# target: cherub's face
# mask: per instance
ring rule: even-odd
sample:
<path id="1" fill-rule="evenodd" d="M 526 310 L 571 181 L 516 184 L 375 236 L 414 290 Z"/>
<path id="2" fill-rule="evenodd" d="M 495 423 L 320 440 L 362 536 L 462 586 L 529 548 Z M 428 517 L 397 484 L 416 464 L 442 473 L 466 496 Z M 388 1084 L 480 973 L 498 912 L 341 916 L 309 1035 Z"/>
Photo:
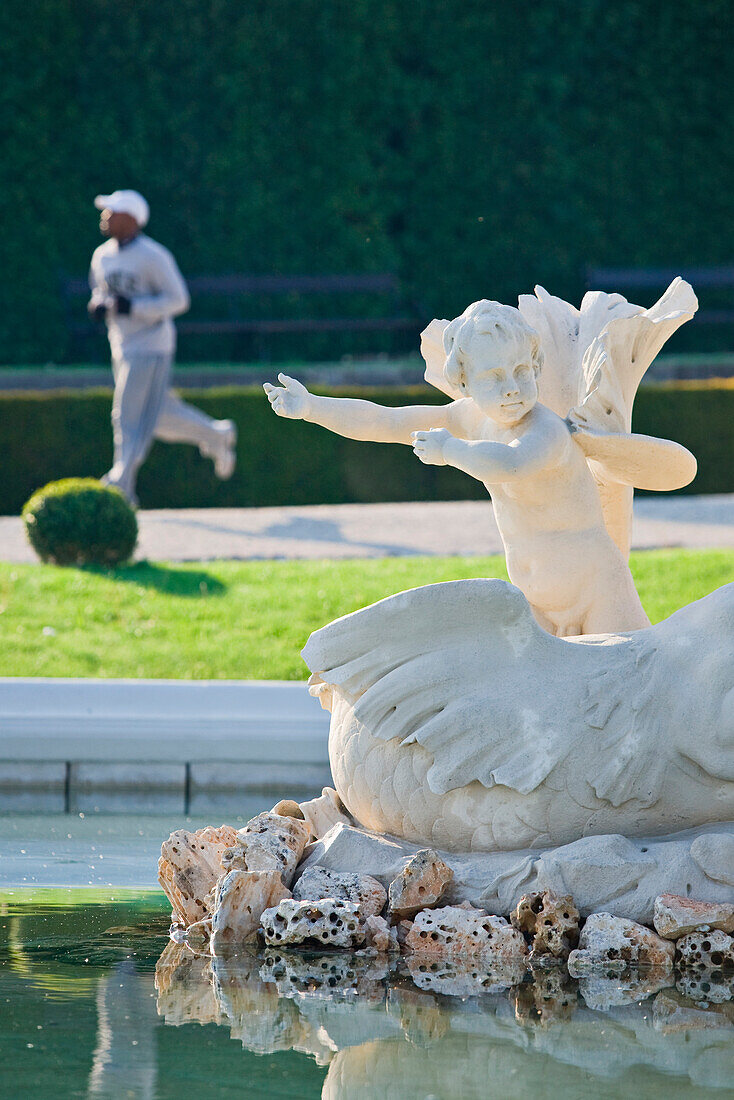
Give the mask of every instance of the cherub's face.
<path id="1" fill-rule="evenodd" d="M 513 344 L 498 340 L 490 334 L 473 333 L 463 356 L 465 380 L 465 391 L 486 416 L 503 427 L 510 427 L 516 424 L 531 411 L 538 399 L 538 392 L 536 376 L 529 347 L 521 354 Z"/>

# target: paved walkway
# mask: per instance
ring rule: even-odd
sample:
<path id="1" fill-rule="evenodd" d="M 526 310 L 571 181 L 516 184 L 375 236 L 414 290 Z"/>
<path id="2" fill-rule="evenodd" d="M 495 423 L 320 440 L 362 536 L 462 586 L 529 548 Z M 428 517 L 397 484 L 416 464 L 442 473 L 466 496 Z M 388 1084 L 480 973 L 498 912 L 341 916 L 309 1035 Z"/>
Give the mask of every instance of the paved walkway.
<path id="1" fill-rule="evenodd" d="M 198 561 L 218 559 L 296 559 L 436 555 L 480 555 L 503 551 L 490 502 L 481 501 L 459 502 L 325 505 L 296 507 L 225 509 L 177 509 L 139 512 L 140 538 L 137 557 L 155 560 Z M 734 494 L 707 496 L 660 495 L 641 497 L 635 503 L 633 547 L 639 549 L 662 547 L 734 547 Z M 0 517 L 0 561 L 33 562 L 36 558 L 27 543 L 20 517 Z"/>

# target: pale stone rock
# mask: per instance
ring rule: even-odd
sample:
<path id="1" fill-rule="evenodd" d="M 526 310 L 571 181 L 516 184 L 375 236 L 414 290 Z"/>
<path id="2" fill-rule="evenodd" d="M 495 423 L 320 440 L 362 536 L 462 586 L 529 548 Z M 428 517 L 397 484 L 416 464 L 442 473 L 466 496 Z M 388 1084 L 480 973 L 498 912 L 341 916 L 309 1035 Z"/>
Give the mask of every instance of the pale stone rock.
<path id="1" fill-rule="evenodd" d="M 589 917 L 580 933 L 579 948 L 571 952 L 568 959 L 569 973 L 574 977 L 580 977 L 602 967 L 609 972 L 622 972 L 629 967 L 643 966 L 652 967 L 669 973 L 672 969 L 675 950 L 671 942 L 663 939 L 649 929 L 634 922 L 605 913 L 597 913 Z"/>
<path id="2" fill-rule="evenodd" d="M 309 941 L 313 941 L 335 947 L 356 947 L 364 943 L 365 937 L 364 921 L 358 905 L 345 901 L 328 898 L 317 901 L 300 901 L 289 899 L 282 901 L 276 906 L 265 910 L 261 918 L 261 928 L 266 943 L 271 946 L 297 945 Z"/>
<path id="3" fill-rule="evenodd" d="M 396 920 L 413 917 L 420 910 L 435 906 L 443 897 L 454 878 L 453 870 L 430 848 L 418 852 L 411 858 L 401 872 L 390 884 L 388 894 L 391 919 Z"/>
<path id="4" fill-rule="evenodd" d="M 304 820 L 265 811 L 249 821 L 246 826 L 237 832 L 235 842 L 222 856 L 222 866 L 225 870 L 240 869 L 250 871 L 277 871 L 281 876 L 285 885 L 289 886 L 304 850 L 310 839 L 311 833 L 309 824 Z"/>
<path id="5" fill-rule="evenodd" d="M 365 922 L 365 946 L 360 953 L 379 955 L 395 954 L 399 953 L 399 945 L 396 930 L 382 917 L 378 915 L 367 915 Z"/>
<path id="6" fill-rule="evenodd" d="M 259 871 L 245 871 L 234 868 L 219 880 L 215 893 L 215 906 L 212 918 L 212 948 L 214 952 L 229 943 L 241 944 L 256 934 L 259 928 L 263 911 L 277 904 L 283 899 L 290 898 L 290 891 L 284 886 L 279 872 L 275 870 Z"/>
<path id="7" fill-rule="evenodd" d="M 482 910 L 452 906 L 422 911 L 416 917 L 405 941 L 405 946 L 408 951 L 430 958 L 447 958 L 452 959 L 480 956 L 500 962 L 526 958 L 527 949 L 523 936 L 503 918 L 489 914 Z"/>
<path id="8" fill-rule="evenodd" d="M 310 826 L 313 836 L 318 839 L 325 835 L 333 826 L 339 823 L 351 825 L 353 820 L 346 810 L 337 792 L 333 788 L 323 787 L 321 796 L 298 804 L 304 818 Z"/>
<path id="9" fill-rule="evenodd" d="M 674 1034 L 691 1030 L 730 1029 L 734 1028 L 734 1003 L 730 1002 L 723 1004 L 696 1004 L 676 990 L 666 989 L 657 994 L 653 1006 L 653 1023 L 655 1028 L 663 1034 Z"/>
<path id="10" fill-rule="evenodd" d="M 557 959 L 566 959 L 571 950 L 577 946 L 579 938 L 579 914 L 570 895 L 559 897 L 547 890 L 542 892 L 524 895 L 511 915 L 511 924 L 531 938 L 531 954 L 529 960 L 531 964 L 543 957 L 549 955 Z"/>
<path id="11" fill-rule="evenodd" d="M 659 935 L 667 939 L 677 940 L 703 926 L 729 933 L 734 932 L 734 904 L 706 902 L 683 896 L 666 893 L 655 899 L 654 926 Z"/>
<path id="12" fill-rule="evenodd" d="M 177 829 L 162 845 L 158 869 L 158 879 L 172 906 L 174 922 L 185 928 L 198 922 L 211 913 L 211 903 L 210 894 L 222 872 L 221 863 L 222 855 L 236 839 L 236 830 L 229 826 L 223 825 L 218 828 L 208 827 L 192 832 Z"/>
<path id="13" fill-rule="evenodd" d="M 387 894 L 381 883 L 371 876 L 357 873 L 350 874 L 333 872 L 323 868 L 315 867 L 305 871 L 296 882 L 293 889 L 293 897 L 297 900 L 320 900 L 324 898 L 330 898 L 348 901 L 357 905 L 363 917 L 380 915 L 387 900 Z"/>
<path id="14" fill-rule="evenodd" d="M 718 929 L 706 929 L 692 932 L 677 940 L 675 945 L 677 966 L 683 971 L 692 972 L 712 982 L 719 982 L 730 976 L 734 976 L 734 937 Z"/>
<path id="15" fill-rule="evenodd" d="M 305 819 L 299 804 L 295 800 L 289 799 L 280 800 L 273 808 L 271 812 L 280 816 L 292 817 L 301 820 Z"/>

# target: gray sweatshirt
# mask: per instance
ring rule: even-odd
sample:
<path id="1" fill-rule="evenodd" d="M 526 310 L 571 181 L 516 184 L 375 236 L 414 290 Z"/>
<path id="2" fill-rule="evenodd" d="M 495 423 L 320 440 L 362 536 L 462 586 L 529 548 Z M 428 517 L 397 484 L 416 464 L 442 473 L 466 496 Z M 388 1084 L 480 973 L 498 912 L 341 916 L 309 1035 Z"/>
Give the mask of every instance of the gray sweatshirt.
<path id="1" fill-rule="evenodd" d="M 130 315 L 118 315 L 112 310 L 108 311 L 107 320 L 108 336 L 113 356 L 122 358 L 137 354 L 173 354 L 176 337 L 172 318 L 189 309 L 190 300 L 186 285 L 171 253 L 163 246 L 141 233 L 130 242 L 121 246 L 113 237 L 95 249 L 91 262 L 89 280 L 94 304 L 108 303 L 112 296 L 119 295 L 131 299 Z"/>

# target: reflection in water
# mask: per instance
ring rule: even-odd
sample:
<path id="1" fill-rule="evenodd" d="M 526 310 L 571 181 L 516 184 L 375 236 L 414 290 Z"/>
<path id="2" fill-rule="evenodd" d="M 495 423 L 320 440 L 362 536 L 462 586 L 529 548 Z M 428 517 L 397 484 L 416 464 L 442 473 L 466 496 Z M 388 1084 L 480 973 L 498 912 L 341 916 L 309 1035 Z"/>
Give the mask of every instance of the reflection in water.
<path id="1" fill-rule="evenodd" d="M 151 1100 L 155 1095 L 156 1073 L 155 1043 L 154 1039 L 155 1011 L 132 960 L 125 960 L 116 964 L 110 975 L 99 982 L 96 999 L 98 1015 L 97 1040 L 89 1082 L 88 1097 L 114 1099 L 131 1095 L 140 1100 Z"/>
<path id="2" fill-rule="evenodd" d="M 405 1100 L 411 1098 L 525 1097 L 528 1093 L 546 1097 L 623 1097 L 632 1088 L 636 1097 L 692 1098 L 730 1089 L 734 1078 L 734 1003 L 694 1002 L 670 986 L 671 978 L 651 971 L 621 979 L 598 976 L 576 983 L 560 967 L 525 979 L 513 969 L 458 971 L 447 966 L 423 965 L 416 959 L 374 959 L 340 954 L 304 955 L 284 951 L 240 952 L 226 958 L 197 956 L 184 944 L 169 944 L 157 965 L 158 1010 L 167 1023 L 218 1022 L 249 1050 L 264 1054 L 291 1049 L 307 1054 L 328 1067 L 322 1100 Z"/>
<path id="3" fill-rule="evenodd" d="M 559 1100 L 699 1100 L 729 1097 L 734 1079 L 734 987 L 726 975 L 705 989 L 702 979 L 648 973 L 623 978 L 594 976 L 575 983 L 561 967 L 526 975 L 514 968 L 461 970 L 438 962 L 338 954 L 303 954 L 278 950 L 242 951 L 215 958 L 166 939 L 170 912 L 162 896 L 109 903 L 0 900 L 0 1093 L 3 1097 L 165 1100 L 188 1095 L 204 1100 L 241 1096 L 254 1100 L 419 1100 L 526 1099 Z"/>

